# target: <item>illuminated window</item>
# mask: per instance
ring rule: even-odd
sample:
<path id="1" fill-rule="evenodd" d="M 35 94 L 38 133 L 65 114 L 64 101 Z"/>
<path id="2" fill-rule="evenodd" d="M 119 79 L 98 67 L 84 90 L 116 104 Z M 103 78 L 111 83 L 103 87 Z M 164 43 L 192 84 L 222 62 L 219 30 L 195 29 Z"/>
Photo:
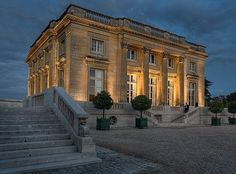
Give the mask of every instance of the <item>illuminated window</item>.
<path id="1" fill-rule="evenodd" d="M 189 85 L 189 93 L 188 91 L 189 97 L 189 105 L 191 106 L 195 106 L 196 100 L 196 83 L 194 83 L 190 82 Z"/>
<path id="2" fill-rule="evenodd" d="M 156 56 L 153 54 L 149 54 L 149 64 L 154 65 L 156 64 Z"/>
<path id="3" fill-rule="evenodd" d="M 149 80 L 149 99 L 152 101 L 152 105 L 155 105 L 156 93 L 156 78 L 152 77 L 150 77 Z"/>
<path id="4" fill-rule="evenodd" d="M 90 70 L 90 81 L 89 86 L 90 84 L 89 93 L 89 100 L 92 101 L 94 97 L 95 96 L 103 90 L 104 76 L 104 71 L 102 70 L 100 70 L 92 68 Z"/>
<path id="5" fill-rule="evenodd" d="M 93 53 L 104 54 L 104 41 L 93 39 L 92 40 L 91 50 Z"/>
<path id="6" fill-rule="evenodd" d="M 136 75 L 130 74 L 128 74 L 127 77 L 127 102 L 131 103 L 131 102 L 134 98 L 136 95 Z"/>
<path id="7" fill-rule="evenodd" d="M 128 50 L 127 55 L 127 59 L 131 60 L 135 60 L 135 56 L 136 54 L 135 50 L 129 49 Z"/>

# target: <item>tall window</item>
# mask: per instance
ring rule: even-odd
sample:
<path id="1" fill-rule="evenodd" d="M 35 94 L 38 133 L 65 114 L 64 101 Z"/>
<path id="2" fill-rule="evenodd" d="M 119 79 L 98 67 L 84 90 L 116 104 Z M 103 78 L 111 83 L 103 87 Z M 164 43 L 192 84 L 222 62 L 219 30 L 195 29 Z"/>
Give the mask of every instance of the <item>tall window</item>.
<path id="1" fill-rule="evenodd" d="M 92 52 L 100 54 L 104 54 L 104 41 L 96 40 L 97 39 L 92 39 L 92 43 L 91 50 Z"/>
<path id="2" fill-rule="evenodd" d="M 168 81 L 168 92 L 167 90 L 168 94 L 167 92 L 168 97 L 167 95 L 167 102 L 169 103 L 166 103 L 170 106 L 173 106 L 173 86 L 172 86 L 170 81 Z"/>
<path id="3" fill-rule="evenodd" d="M 156 94 L 156 78 L 151 77 L 150 79 L 149 77 L 149 98 L 152 102 L 152 105 L 155 105 L 155 101 L 156 97 L 155 98 Z"/>
<path id="4" fill-rule="evenodd" d="M 189 65 L 189 71 L 192 72 L 196 72 L 196 63 L 194 62 L 190 62 Z"/>
<path id="5" fill-rule="evenodd" d="M 66 53 L 65 40 L 65 38 L 61 38 L 60 40 L 59 38 L 59 57 L 64 57 Z"/>
<path id="6" fill-rule="evenodd" d="M 104 71 L 102 70 L 100 70 L 92 68 L 90 70 L 90 81 L 89 86 L 90 84 L 89 93 L 89 100 L 92 101 L 95 95 L 96 97 L 97 93 L 101 92 L 103 90 L 104 78 Z"/>
<path id="7" fill-rule="evenodd" d="M 58 81 L 58 86 L 63 87 L 64 87 L 64 69 L 59 69 L 58 72 L 58 77 L 59 83 Z"/>
<path id="8" fill-rule="evenodd" d="M 135 54 L 136 54 L 135 50 L 131 49 L 128 49 L 127 55 L 127 59 L 131 60 L 135 60 Z"/>
<path id="9" fill-rule="evenodd" d="M 190 82 L 189 85 L 189 105 L 191 106 L 195 106 L 196 100 L 196 83 L 194 83 Z"/>
<path id="10" fill-rule="evenodd" d="M 173 58 L 168 58 L 168 68 L 174 68 L 174 62 Z"/>
<path id="11" fill-rule="evenodd" d="M 149 64 L 154 65 L 156 64 L 156 58 L 155 54 L 149 54 Z"/>
<path id="12" fill-rule="evenodd" d="M 128 74 L 127 77 L 127 102 L 131 103 L 132 99 L 136 96 L 136 75 L 130 74 Z"/>

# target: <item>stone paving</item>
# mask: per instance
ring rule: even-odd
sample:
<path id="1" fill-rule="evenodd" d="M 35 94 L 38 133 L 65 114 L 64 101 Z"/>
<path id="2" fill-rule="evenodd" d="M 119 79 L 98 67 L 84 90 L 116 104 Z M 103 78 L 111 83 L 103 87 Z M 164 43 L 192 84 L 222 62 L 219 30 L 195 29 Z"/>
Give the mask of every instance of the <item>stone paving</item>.
<path id="1" fill-rule="evenodd" d="M 97 153 L 98 157 L 102 159 L 101 163 L 90 164 L 81 166 L 62 169 L 57 169 L 38 172 L 34 172 L 28 173 L 26 174 L 136 174 L 151 171 L 156 169 L 157 168 L 157 164 L 144 159 L 139 158 L 132 156 L 125 155 L 105 148 L 99 147 L 97 145 Z"/>
<path id="2" fill-rule="evenodd" d="M 92 133 L 95 142 L 99 145 L 120 152 L 127 154 L 131 154 L 143 158 L 148 159 L 158 164 L 158 168 L 154 171 L 142 172 L 146 174 L 221 174 L 236 174 L 236 125 L 227 125 L 225 126 L 209 126 L 187 127 L 152 128 L 140 130 L 138 129 L 124 129 L 107 131 L 103 132 L 94 130 Z"/>

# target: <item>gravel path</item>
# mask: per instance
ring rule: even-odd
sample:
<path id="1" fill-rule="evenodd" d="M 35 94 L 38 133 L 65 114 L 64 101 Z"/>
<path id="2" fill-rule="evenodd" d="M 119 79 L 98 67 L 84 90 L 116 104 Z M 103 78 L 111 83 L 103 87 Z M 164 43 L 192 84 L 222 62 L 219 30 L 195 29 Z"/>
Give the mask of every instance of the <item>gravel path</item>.
<path id="1" fill-rule="evenodd" d="M 91 131 L 92 136 L 94 137 L 94 141 L 99 145 L 105 147 L 127 154 L 134 155 L 151 160 L 157 163 L 158 167 L 156 171 L 145 172 L 147 173 L 168 174 L 236 174 L 236 126 L 226 125 L 228 126 L 220 126 L 214 127 L 210 126 L 196 127 L 155 128 L 142 130 L 134 129 L 129 129 L 105 131 Z"/>

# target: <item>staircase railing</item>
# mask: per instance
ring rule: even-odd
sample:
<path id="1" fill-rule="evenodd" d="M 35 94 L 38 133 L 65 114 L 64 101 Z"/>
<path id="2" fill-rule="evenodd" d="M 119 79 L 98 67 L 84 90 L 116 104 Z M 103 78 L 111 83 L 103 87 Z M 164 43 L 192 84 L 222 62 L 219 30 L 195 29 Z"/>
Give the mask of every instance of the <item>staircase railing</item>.
<path id="1" fill-rule="evenodd" d="M 192 119 L 197 116 L 200 118 L 199 107 L 197 107 L 192 110 L 184 114 L 184 122 L 186 123 L 190 123 L 191 119 Z"/>
<path id="2" fill-rule="evenodd" d="M 89 129 L 86 125 L 87 119 L 88 119 L 88 115 L 79 104 L 72 99 L 64 90 L 62 87 L 55 87 L 47 89 L 40 94 L 28 97 L 24 103 L 28 103 L 26 107 L 36 107 L 43 106 L 49 108 L 51 108 L 61 121 L 64 125 L 74 141 L 78 148 L 79 153 L 80 152 L 95 152 L 95 146 L 93 142 L 92 141 L 91 137 L 89 137 Z"/>

